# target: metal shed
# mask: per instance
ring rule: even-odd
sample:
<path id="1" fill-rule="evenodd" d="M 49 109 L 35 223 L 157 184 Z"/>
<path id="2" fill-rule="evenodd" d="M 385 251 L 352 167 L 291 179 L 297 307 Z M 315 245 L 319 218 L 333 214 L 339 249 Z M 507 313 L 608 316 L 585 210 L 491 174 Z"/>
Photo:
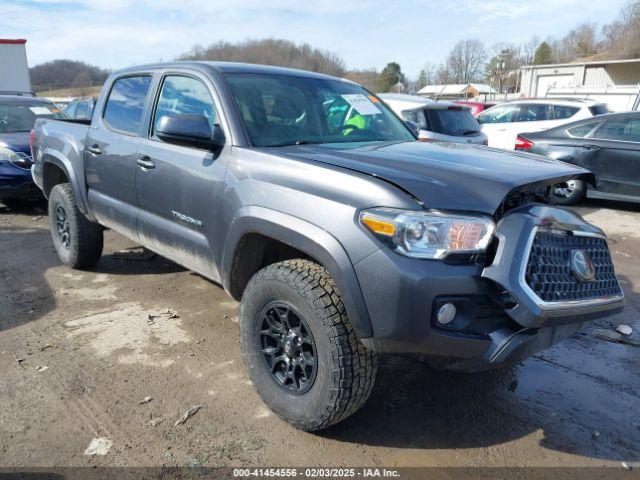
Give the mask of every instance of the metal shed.
<path id="1" fill-rule="evenodd" d="M 616 60 L 577 62 L 565 64 L 537 65 L 526 66 L 522 68 L 522 73 L 520 94 L 525 97 L 538 98 L 564 96 L 600 99 L 607 102 L 613 110 L 628 110 L 634 108 L 640 89 L 640 59 L 629 59 L 627 60 Z"/>

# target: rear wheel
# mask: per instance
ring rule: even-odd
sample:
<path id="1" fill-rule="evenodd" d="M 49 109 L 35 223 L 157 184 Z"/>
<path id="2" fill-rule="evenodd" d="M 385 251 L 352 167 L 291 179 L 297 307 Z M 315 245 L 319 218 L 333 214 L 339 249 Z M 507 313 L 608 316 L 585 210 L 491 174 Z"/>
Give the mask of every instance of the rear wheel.
<path id="1" fill-rule="evenodd" d="M 75 201 L 71 187 L 68 183 L 54 185 L 49 196 L 49 216 L 53 241 L 54 245 L 59 256 L 65 265 L 78 269 L 91 267 L 97 263 L 101 256 L 103 247 L 103 230 L 100 225 L 90 222 L 79 210 Z"/>
<path id="2" fill-rule="evenodd" d="M 580 180 L 571 180 L 552 186 L 552 202 L 559 205 L 573 205 L 581 201 L 585 197 L 586 189 L 586 183 Z"/>
<path id="3" fill-rule="evenodd" d="M 243 295 L 239 325 L 242 354 L 253 384 L 264 402 L 279 416 L 299 429 L 310 431 L 323 429 L 344 419 L 359 409 L 366 401 L 373 387 L 377 370 L 377 360 L 374 352 L 366 349 L 356 338 L 333 280 L 324 267 L 307 260 L 298 259 L 280 262 L 269 266 L 256 273 L 249 283 Z"/>

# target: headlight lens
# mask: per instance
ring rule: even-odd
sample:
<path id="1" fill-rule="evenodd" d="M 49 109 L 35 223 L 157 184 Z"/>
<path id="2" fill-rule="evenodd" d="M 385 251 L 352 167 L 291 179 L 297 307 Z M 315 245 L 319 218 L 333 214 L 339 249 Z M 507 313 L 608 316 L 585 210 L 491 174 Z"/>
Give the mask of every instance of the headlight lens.
<path id="1" fill-rule="evenodd" d="M 26 169 L 30 168 L 33 163 L 29 156 L 21 152 L 17 152 L 10 149 L 6 147 L 0 147 L 0 161 L 7 161 L 20 168 Z"/>
<path id="2" fill-rule="evenodd" d="M 416 211 L 385 208 L 378 208 L 363 211 L 360 215 L 360 223 L 378 237 L 387 242 L 399 253 L 409 257 L 431 259 L 441 259 L 452 253 L 464 253 L 471 254 L 485 251 L 491 240 L 495 227 L 494 222 L 488 217 L 433 211 Z"/>

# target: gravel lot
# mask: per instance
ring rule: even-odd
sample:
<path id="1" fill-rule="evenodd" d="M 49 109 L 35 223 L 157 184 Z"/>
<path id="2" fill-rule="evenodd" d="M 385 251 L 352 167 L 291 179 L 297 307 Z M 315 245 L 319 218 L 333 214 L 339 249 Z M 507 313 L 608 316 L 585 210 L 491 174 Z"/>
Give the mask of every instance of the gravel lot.
<path id="1" fill-rule="evenodd" d="M 615 466 L 640 460 L 640 321 L 640 207 L 590 201 L 576 210 L 608 232 L 618 273 L 627 297 L 627 310 L 620 316 L 588 327 L 569 340 L 508 371 L 461 374 L 441 372 L 410 359 L 385 357 L 373 395 L 363 409 L 343 423 L 317 435 L 297 431 L 271 414 L 252 389 L 240 357 L 237 328 L 238 306 L 221 288 L 163 258 L 147 254 L 112 232 L 107 232 L 105 255 L 94 270 L 81 272 L 62 268 L 51 243 L 46 214 L 42 205 L 15 211 L 0 207 L 0 466 L 265 466 Z M 621 323 L 633 327 L 632 344 L 612 343 L 593 336 L 594 327 L 608 329 Z M 105 438 L 112 444 L 104 457 L 83 454 L 93 438 Z M 173 424 L 195 404 L 202 408 L 180 425 Z"/>

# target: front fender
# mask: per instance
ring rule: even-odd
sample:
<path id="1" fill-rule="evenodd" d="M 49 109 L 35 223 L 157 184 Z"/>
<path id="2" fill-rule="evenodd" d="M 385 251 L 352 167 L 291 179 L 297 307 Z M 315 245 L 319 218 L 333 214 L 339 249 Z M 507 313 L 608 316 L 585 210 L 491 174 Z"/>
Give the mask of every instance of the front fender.
<path id="1" fill-rule="evenodd" d="M 244 235 L 255 233 L 263 235 L 283 243 L 303 252 L 323 265 L 333 278 L 340 292 L 352 325 L 358 338 L 367 338 L 372 336 L 373 332 L 360 286 L 351 261 L 345 250 L 335 237 L 316 225 L 278 211 L 256 206 L 248 206 L 240 209 L 232 221 L 225 240 L 221 263 L 221 274 L 223 285 L 227 291 L 231 291 L 231 279 L 233 263 L 236 249 Z"/>

